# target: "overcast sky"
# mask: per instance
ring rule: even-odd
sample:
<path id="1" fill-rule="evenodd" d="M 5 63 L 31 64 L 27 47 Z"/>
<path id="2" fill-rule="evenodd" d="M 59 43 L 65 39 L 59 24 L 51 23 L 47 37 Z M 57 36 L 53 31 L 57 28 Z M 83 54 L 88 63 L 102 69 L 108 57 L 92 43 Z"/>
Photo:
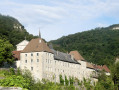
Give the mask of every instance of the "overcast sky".
<path id="1" fill-rule="evenodd" d="M 0 13 L 4 15 L 9 15 L 14 17 L 19 20 L 22 25 L 25 26 L 26 30 L 30 33 L 34 35 L 38 35 L 39 31 L 39 27 L 40 29 L 42 38 L 46 39 L 47 41 L 52 40 L 71 34 L 88 30 L 93 29 L 97 27 L 104 27 L 108 26 L 112 24 L 118 24 L 119 22 L 119 0 L 0 0 Z"/>

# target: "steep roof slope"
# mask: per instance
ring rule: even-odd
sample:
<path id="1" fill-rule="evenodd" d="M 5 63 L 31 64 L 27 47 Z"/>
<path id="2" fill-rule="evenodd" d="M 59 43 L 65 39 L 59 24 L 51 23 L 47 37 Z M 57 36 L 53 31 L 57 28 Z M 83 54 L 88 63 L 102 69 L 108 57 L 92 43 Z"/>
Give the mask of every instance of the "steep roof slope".
<path id="1" fill-rule="evenodd" d="M 30 41 L 24 40 L 23 41 L 16 45 L 17 46 L 27 45 L 29 42 Z"/>
<path id="2" fill-rule="evenodd" d="M 70 57 L 72 56 L 70 55 L 69 54 L 58 51 L 57 51 L 53 49 L 51 49 L 54 54 L 55 61 L 56 60 L 60 60 L 66 62 L 74 63 L 77 64 L 81 64 L 74 59 Z"/>
<path id="3" fill-rule="evenodd" d="M 20 60 L 20 55 L 21 51 L 12 51 L 13 56 L 15 59 L 16 60 Z"/>
<path id="4" fill-rule="evenodd" d="M 71 51 L 69 54 L 74 56 L 75 60 L 85 60 L 80 54 L 78 51 Z"/>
<path id="5" fill-rule="evenodd" d="M 24 49 L 22 52 L 22 53 L 33 52 L 40 52 L 45 51 L 43 52 L 48 52 L 52 53 L 52 52 L 45 42 L 40 38 L 36 38 L 38 39 L 32 39 Z"/>
<path id="6" fill-rule="evenodd" d="M 107 72 L 110 72 L 109 68 L 105 65 L 103 65 L 103 69 Z"/>
<path id="7" fill-rule="evenodd" d="M 86 67 L 89 68 L 94 69 L 93 65 L 91 63 L 87 62 L 86 63 Z"/>

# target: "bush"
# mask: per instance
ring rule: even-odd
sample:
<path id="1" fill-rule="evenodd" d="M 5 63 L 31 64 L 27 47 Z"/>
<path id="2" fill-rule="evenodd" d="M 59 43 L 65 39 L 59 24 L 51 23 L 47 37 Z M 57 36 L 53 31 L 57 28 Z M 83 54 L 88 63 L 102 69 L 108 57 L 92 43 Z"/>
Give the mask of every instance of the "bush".
<path id="1" fill-rule="evenodd" d="M 13 86 L 17 87 L 28 88 L 30 84 L 30 80 L 27 80 L 21 76 L 11 75 L 12 76 L 8 76 L 4 79 L 0 80 L 0 86 L 11 86 L 9 87 Z"/>

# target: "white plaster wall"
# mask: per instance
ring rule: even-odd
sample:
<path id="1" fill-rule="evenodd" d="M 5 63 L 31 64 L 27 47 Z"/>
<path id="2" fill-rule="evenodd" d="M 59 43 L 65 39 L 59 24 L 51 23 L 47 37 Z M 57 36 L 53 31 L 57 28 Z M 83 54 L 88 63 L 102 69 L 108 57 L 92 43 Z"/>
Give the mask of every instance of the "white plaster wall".
<path id="1" fill-rule="evenodd" d="M 17 51 L 20 51 L 24 49 L 29 42 L 30 41 L 25 40 L 16 45 L 17 47 Z"/>
<path id="2" fill-rule="evenodd" d="M 26 46 L 27 45 L 23 45 L 21 46 L 17 46 L 17 51 L 19 51 L 23 50 Z"/>
<path id="3" fill-rule="evenodd" d="M 32 53 L 21 53 L 20 56 L 21 60 L 20 61 L 20 68 L 22 69 L 26 69 L 30 70 L 35 79 L 40 79 L 41 81 L 43 76 L 42 75 L 42 68 L 43 54 L 45 52 L 30 52 Z M 37 59 L 39 59 L 39 62 L 37 62 Z M 31 67 L 33 67 L 33 70 L 31 70 Z M 40 55 L 38 56 L 37 57 L 37 53 Z M 24 61 L 27 60 L 27 63 Z M 33 56 L 30 55 L 33 54 Z M 31 60 L 32 58 L 33 62 Z M 27 56 L 26 57 L 26 55 L 27 55 Z"/>
<path id="4" fill-rule="evenodd" d="M 20 60 L 16 61 L 15 60 L 16 67 L 19 68 L 20 66 Z"/>
<path id="5" fill-rule="evenodd" d="M 77 61 L 81 64 L 80 67 L 80 71 L 79 69 L 80 73 L 80 79 L 78 80 L 83 80 L 83 78 L 86 78 L 86 62 L 84 61 L 79 60 Z"/>
<path id="6" fill-rule="evenodd" d="M 83 78 L 88 78 L 90 75 L 92 71 L 92 70 L 86 68 L 86 62 L 84 61 L 80 61 L 78 62 L 82 64 L 80 65 L 81 64 L 76 64 L 62 61 L 56 60 L 54 60 L 54 54 L 46 52 L 33 52 L 29 53 L 21 53 L 20 56 L 21 59 L 20 64 L 20 68 L 22 69 L 26 69 L 30 70 L 36 80 L 37 78 L 41 80 L 44 78 L 50 80 L 50 81 L 59 82 L 59 75 L 61 74 L 65 80 L 65 74 L 69 80 L 69 77 L 72 77 L 80 79 L 78 80 L 83 80 Z M 32 62 L 31 63 L 31 58 L 34 61 Z M 37 53 L 39 53 L 39 56 L 37 56 Z M 37 62 L 37 59 L 39 59 L 39 62 Z M 27 60 L 27 63 L 25 63 L 25 60 Z M 33 70 L 31 70 L 31 67 L 33 67 Z M 30 55 L 33 54 L 33 56 Z"/>
<path id="7" fill-rule="evenodd" d="M 93 73 L 95 70 L 94 69 L 86 68 L 86 79 L 91 79 L 91 77 Z"/>

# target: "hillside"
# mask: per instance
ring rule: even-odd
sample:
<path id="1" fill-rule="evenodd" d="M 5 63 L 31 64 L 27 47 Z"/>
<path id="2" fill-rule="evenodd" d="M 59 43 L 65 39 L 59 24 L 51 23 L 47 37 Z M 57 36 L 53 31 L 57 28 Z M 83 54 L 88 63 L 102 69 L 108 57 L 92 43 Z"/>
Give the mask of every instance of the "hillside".
<path id="1" fill-rule="evenodd" d="M 105 28 L 97 28 L 87 31 L 66 36 L 64 36 L 56 40 L 50 41 L 50 43 L 52 43 L 55 49 L 65 52 L 69 52 L 73 50 L 78 50 L 81 54 L 87 61 L 92 62 L 98 64 L 106 64 L 108 65 L 114 63 L 115 57 L 117 57 L 119 54 L 119 29 L 115 27 L 119 27 L 119 24 L 115 24 L 117 25 L 113 25 Z"/>
<path id="2" fill-rule="evenodd" d="M 0 14 L 0 38 L 7 38 L 10 42 L 11 44 L 15 46 L 17 44 L 23 40 L 25 39 L 25 36 L 27 40 L 31 40 L 31 39 L 36 37 L 37 36 L 32 36 L 34 35 L 28 33 L 25 29 L 23 25 L 16 19 L 10 16 L 5 16 Z"/>

